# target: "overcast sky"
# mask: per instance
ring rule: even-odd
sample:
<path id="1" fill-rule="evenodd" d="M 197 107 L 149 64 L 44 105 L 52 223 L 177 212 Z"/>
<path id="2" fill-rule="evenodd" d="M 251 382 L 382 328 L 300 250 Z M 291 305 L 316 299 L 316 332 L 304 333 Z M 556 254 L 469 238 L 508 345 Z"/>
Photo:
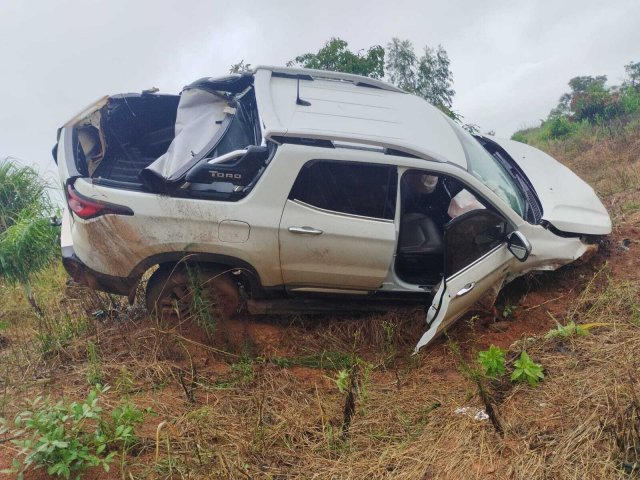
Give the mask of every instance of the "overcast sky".
<path id="1" fill-rule="evenodd" d="M 74 0 L 0 0 L 0 57 L 1 61 L 0 158 L 10 155 L 53 171 L 50 150 L 55 140 L 55 129 L 83 108 L 105 94 L 135 92 L 155 86 L 164 92 L 179 92 L 182 86 L 200 77 L 226 74 L 230 65 L 242 59 L 253 64 L 282 65 L 300 53 L 317 50 L 332 36 L 343 38 L 354 51 L 378 44 L 385 46 L 394 35 L 412 41 L 417 50 L 442 43 L 449 54 L 454 78 L 454 109 L 485 132 L 494 129 L 499 136 L 509 136 L 520 127 L 532 125 L 547 114 L 567 87 L 569 77 L 586 74 L 607 74 L 611 83 L 619 84 L 624 75 L 623 64 L 640 60 L 640 0 L 467 1 L 425 0 L 303 2 L 299 0 L 244 1 L 152 0 Z"/>

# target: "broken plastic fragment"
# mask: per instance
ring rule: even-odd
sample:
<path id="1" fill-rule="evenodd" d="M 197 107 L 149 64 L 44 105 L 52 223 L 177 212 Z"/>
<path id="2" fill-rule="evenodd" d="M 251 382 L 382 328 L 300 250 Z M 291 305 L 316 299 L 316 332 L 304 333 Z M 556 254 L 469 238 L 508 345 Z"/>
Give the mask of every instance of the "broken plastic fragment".
<path id="1" fill-rule="evenodd" d="M 476 410 L 471 407 L 458 407 L 454 412 L 454 413 L 468 416 L 473 419 L 477 421 L 485 421 L 489 420 L 489 417 L 485 410 L 483 409 Z M 473 412 L 475 411 L 475 415 Z"/>

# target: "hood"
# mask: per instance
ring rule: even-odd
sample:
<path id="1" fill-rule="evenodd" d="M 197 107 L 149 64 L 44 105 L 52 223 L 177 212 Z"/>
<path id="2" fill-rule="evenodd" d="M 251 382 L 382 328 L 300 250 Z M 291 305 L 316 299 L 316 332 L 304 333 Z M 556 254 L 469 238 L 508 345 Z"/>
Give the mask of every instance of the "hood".
<path id="1" fill-rule="evenodd" d="M 491 137 L 490 140 L 496 143 L 505 150 L 520 167 L 534 187 L 543 207 L 543 213 L 542 218 L 559 230 L 566 232 L 596 235 L 603 235 L 611 233 L 611 221 L 607 211 L 591 187 L 568 168 L 547 154 L 529 145 L 511 140 L 502 139 Z"/>

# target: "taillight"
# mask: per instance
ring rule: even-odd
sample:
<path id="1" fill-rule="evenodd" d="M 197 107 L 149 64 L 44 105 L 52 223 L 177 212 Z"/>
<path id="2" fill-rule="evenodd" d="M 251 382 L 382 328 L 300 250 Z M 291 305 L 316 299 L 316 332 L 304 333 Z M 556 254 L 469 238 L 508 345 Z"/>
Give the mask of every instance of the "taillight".
<path id="1" fill-rule="evenodd" d="M 70 210 L 82 219 L 88 219 L 107 214 L 126 215 L 133 215 L 133 211 L 127 207 L 106 202 L 103 202 L 87 198 L 75 190 L 72 185 L 67 185 L 67 200 Z"/>

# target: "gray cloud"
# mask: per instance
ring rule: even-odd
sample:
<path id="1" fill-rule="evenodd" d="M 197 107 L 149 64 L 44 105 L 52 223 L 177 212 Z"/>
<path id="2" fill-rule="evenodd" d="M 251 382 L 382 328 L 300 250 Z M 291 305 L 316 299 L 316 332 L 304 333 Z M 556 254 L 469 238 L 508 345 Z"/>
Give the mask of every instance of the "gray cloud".
<path id="1" fill-rule="evenodd" d="M 346 39 L 354 50 L 388 42 L 394 36 L 410 39 L 417 48 L 442 44 L 450 54 L 457 93 L 453 105 L 467 120 L 504 136 L 545 116 L 565 90 L 568 79 L 579 74 L 607 74 L 613 83 L 621 81 L 624 63 L 640 60 L 640 29 L 636 28 L 640 13 L 640 1 L 626 0 L 606 2 L 585 0 L 522 2 L 498 0 L 484 2 L 400 0 L 394 2 L 326 0 L 320 4 L 288 0 L 267 2 L 175 1 L 169 0 L 139 1 L 3 0 L 0 4 L 0 43 L 2 102 L 0 109 L 0 156 L 12 155 L 52 172 L 51 150 L 57 127 L 88 104 L 106 94 L 140 90 L 154 86 L 168 92 L 178 92 L 183 85 L 199 77 L 226 73 L 231 64 L 243 59 L 254 64 L 283 64 L 301 52 L 317 50 L 331 35 Z"/>

